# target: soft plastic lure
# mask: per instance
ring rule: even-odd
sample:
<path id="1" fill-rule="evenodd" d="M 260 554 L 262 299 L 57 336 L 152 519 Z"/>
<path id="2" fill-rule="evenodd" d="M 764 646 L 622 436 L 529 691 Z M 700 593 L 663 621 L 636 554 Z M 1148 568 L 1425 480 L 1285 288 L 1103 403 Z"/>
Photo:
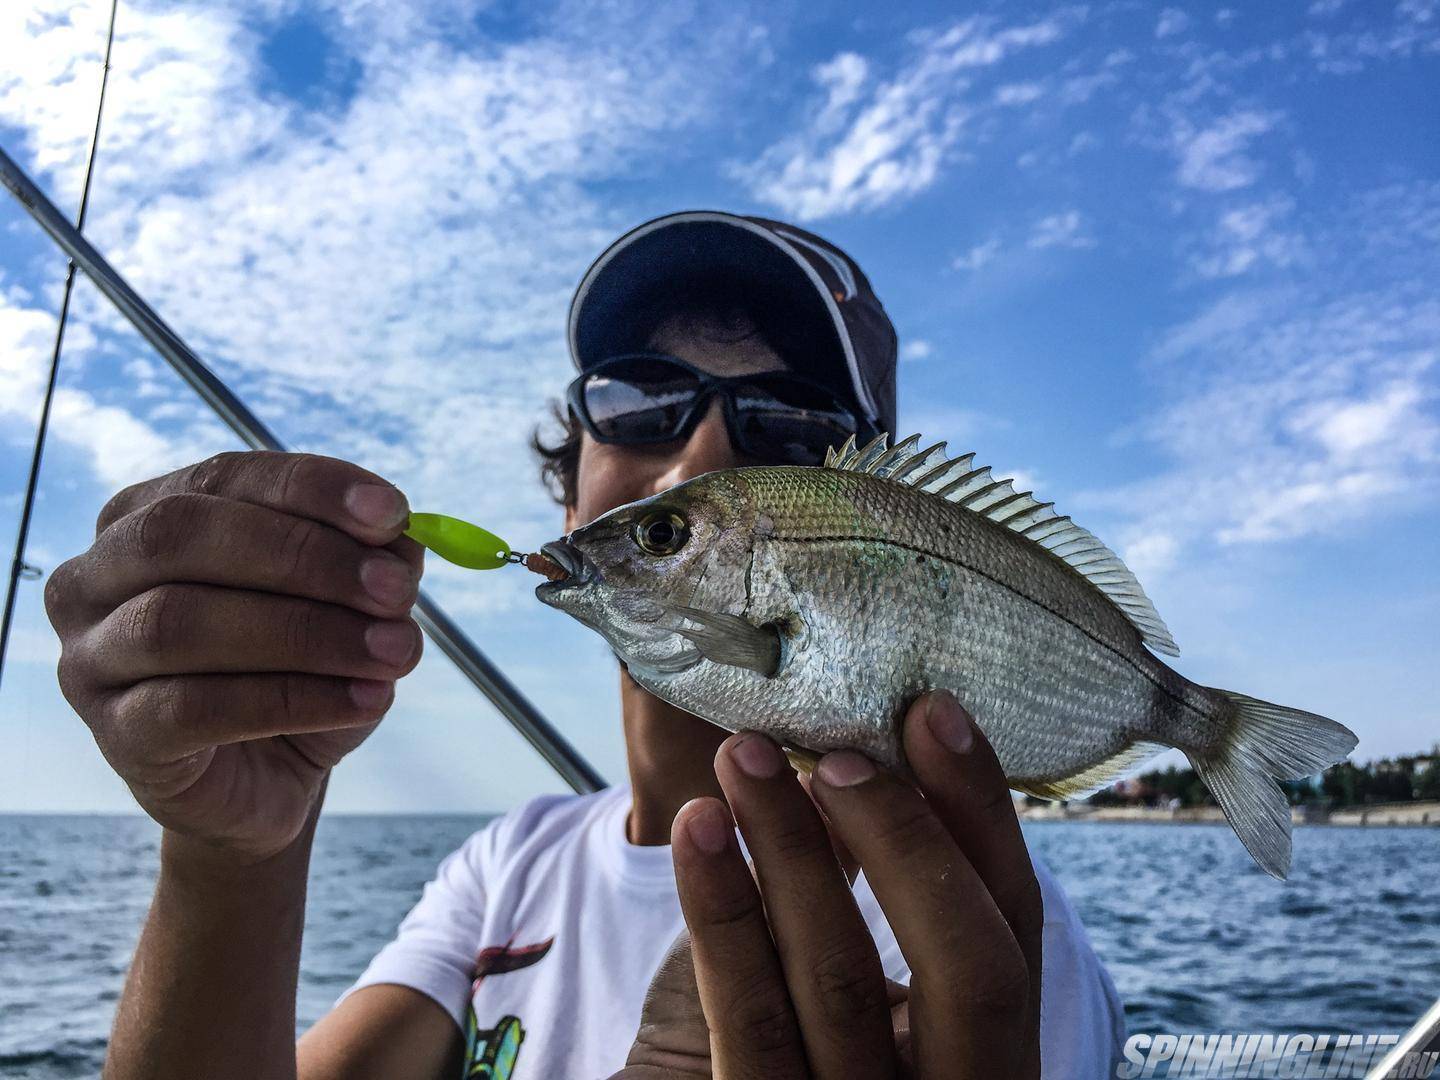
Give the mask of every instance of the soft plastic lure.
<path id="1" fill-rule="evenodd" d="M 552 579 L 565 576 L 564 570 L 541 554 L 513 552 L 507 542 L 484 528 L 451 516 L 431 513 L 412 513 L 405 534 L 448 562 L 470 569 L 496 569 L 512 563 L 519 564 Z"/>

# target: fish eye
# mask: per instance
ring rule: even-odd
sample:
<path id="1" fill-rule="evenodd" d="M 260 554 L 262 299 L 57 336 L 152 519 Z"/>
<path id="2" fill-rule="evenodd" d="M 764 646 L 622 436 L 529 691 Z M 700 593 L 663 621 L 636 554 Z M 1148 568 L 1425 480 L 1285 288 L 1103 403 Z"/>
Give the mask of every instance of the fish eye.
<path id="1" fill-rule="evenodd" d="M 680 550 L 689 539 L 689 528 L 683 517 L 669 511 L 652 511 L 633 525 L 634 538 L 639 547 L 648 554 L 656 556 L 668 556 Z"/>

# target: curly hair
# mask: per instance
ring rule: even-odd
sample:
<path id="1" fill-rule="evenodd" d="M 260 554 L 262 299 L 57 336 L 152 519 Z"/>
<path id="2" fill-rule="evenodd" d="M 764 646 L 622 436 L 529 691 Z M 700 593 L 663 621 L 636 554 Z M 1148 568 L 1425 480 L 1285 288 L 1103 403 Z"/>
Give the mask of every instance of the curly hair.
<path id="1" fill-rule="evenodd" d="M 662 324 L 673 319 L 692 329 L 704 329 L 710 339 L 730 343 L 757 337 L 775 350 L 792 369 L 809 371 L 813 377 L 833 368 L 833 364 L 821 364 L 815 354 L 816 345 L 804 328 L 796 325 L 790 304 L 754 290 L 735 278 L 721 275 L 708 275 L 663 284 L 635 300 L 632 310 L 633 341 L 647 343 Z M 555 501 L 565 507 L 576 505 L 579 466 L 583 429 L 564 402 L 553 398 L 549 403 L 550 416 L 561 427 L 558 439 L 547 442 L 538 424 L 531 434 L 530 445 L 539 458 L 540 480 Z"/>
<path id="2" fill-rule="evenodd" d="M 540 480 L 556 503 L 567 508 L 577 504 L 577 489 L 582 430 L 580 423 L 559 399 L 553 399 L 548 403 L 551 416 L 561 427 L 561 435 L 556 442 L 545 442 L 538 424 L 532 433 L 529 444 L 540 460 Z"/>

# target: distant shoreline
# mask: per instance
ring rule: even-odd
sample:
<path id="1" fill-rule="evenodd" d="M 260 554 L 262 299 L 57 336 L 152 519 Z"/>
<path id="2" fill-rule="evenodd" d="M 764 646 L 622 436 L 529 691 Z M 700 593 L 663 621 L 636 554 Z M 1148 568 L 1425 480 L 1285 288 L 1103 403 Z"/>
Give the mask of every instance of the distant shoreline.
<path id="1" fill-rule="evenodd" d="M 1054 822 L 1118 822 L 1184 824 L 1218 824 L 1226 822 L 1223 813 L 1217 806 L 1171 809 L 1116 806 L 1091 807 L 1084 803 L 1016 807 L 1021 821 Z M 1292 822 L 1297 825 L 1327 825 L 1349 827 L 1399 826 L 1406 827 L 1440 827 L 1440 801 L 1416 801 L 1340 808 L 1332 811 L 1322 807 L 1292 807 Z"/>

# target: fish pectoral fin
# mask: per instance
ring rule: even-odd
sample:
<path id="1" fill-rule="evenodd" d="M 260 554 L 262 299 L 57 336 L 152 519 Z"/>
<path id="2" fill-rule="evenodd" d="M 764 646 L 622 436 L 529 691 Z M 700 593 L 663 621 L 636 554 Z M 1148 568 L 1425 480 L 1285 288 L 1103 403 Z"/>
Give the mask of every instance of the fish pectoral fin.
<path id="1" fill-rule="evenodd" d="M 661 675 L 676 674 L 687 670 L 701 661 L 702 655 L 698 650 L 691 648 L 685 648 L 669 657 L 653 661 L 647 661 L 644 665 L 647 669 Z"/>
<path id="2" fill-rule="evenodd" d="M 750 669 L 769 678 L 778 671 L 781 652 L 779 631 L 772 627 L 758 627 L 739 616 L 717 612 L 710 612 L 682 605 L 673 605 L 668 613 L 696 625 L 675 627 L 675 632 L 689 640 L 702 657 L 715 663 Z"/>

